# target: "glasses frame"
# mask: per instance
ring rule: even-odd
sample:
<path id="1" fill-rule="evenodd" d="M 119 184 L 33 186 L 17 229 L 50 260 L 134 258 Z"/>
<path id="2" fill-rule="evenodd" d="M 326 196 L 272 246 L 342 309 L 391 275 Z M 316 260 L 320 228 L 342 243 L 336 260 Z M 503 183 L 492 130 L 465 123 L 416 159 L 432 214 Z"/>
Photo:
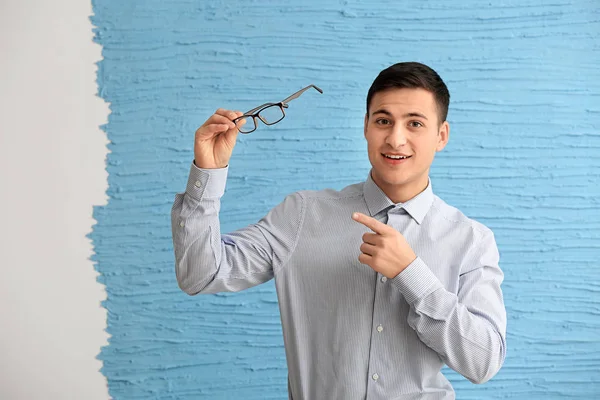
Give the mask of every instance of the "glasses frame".
<path id="1" fill-rule="evenodd" d="M 323 93 L 322 89 L 318 88 L 316 85 L 311 84 L 293 94 L 281 101 L 276 103 L 266 103 L 252 109 L 244 113 L 245 114 L 231 121 L 237 126 L 237 122 L 243 119 L 248 118 L 252 118 L 254 125 L 254 129 L 246 132 L 242 132 L 238 126 L 238 130 L 243 134 L 248 134 L 254 132 L 258 127 L 257 118 L 266 125 L 273 125 L 279 122 L 284 119 L 286 115 L 284 110 L 290 106 L 287 103 L 297 98 L 308 89 L 312 88 L 316 89 L 319 93 Z M 279 107 L 282 113 L 282 117 L 278 120 L 274 122 L 268 122 L 259 114 L 264 110 L 271 107 Z"/>

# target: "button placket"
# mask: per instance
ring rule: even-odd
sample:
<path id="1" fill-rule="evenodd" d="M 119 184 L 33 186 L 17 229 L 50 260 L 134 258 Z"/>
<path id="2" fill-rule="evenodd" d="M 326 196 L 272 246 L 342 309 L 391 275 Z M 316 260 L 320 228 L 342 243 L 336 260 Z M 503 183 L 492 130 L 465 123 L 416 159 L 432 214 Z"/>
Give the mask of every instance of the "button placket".
<path id="1" fill-rule="evenodd" d="M 375 298 L 373 305 L 371 344 L 369 357 L 368 376 L 371 385 L 379 385 L 378 381 L 380 378 L 379 372 L 381 372 L 382 364 L 382 351 L 386 350 L 382 348 L 380 334 L 384 327 L 379 323 L 381 320 L 382 302 L 385 301 L 385 292 L 388 290 L 386 286 L 378 285 L 381 280 L 379 276 L 374 282 Z M 367 391 L 370 392 L 376 389 L 372 388 Z"/>

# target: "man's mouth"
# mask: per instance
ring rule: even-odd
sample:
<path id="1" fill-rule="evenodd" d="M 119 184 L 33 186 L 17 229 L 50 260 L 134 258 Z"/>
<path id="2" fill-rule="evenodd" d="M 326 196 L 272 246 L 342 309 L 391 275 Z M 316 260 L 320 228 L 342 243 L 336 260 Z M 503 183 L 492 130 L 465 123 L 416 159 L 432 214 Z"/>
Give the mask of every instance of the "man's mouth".
<path id="1" fill-rule="evenodd" d="M 382 153 L 383 156 L 390 159 L 397 160 L 403 160 L 409 158 L 413 156 L 402 155 L 386 154 Z"/>

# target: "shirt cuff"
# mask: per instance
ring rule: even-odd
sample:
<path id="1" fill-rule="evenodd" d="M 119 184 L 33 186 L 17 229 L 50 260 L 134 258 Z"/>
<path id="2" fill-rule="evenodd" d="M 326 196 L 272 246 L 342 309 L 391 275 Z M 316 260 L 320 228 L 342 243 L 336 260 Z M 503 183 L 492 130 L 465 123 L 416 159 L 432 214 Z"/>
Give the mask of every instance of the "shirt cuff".
<path id="1" fill-rule="evenodd" d="M 443 286 L 437 277 L 429 268 L 421 258 L 417 257 L 412 263 L 392 280 L 392 284 L 402 293 L 408 303 L 411 304 L 416 300 L 429 294 Z"/>
<path id="2" fill-rule="evenodd" d="M 197 167 L 193 162 L 190 168 L 190 171 L 186 191 L 187 194 L 198 201 L 209 198 L 219 198 L 223 196 L 225 189 L 228 171 L 228 167 L 213 169 L 205 169 Z"/>

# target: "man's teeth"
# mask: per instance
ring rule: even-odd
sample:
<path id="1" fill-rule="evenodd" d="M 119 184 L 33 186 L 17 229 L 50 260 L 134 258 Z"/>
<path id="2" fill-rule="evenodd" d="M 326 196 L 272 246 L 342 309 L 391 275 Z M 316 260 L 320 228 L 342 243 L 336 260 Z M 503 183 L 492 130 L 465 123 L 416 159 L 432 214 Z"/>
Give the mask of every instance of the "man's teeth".
<path id="1" fill-rule="evenodd" d="M 402 159 L 406 159 L 410 157 L 411 156 L 402 156 L 390 155 L 384 154 L 385 157 L 392 159 L 398 159 L 396 160 Z"/>

